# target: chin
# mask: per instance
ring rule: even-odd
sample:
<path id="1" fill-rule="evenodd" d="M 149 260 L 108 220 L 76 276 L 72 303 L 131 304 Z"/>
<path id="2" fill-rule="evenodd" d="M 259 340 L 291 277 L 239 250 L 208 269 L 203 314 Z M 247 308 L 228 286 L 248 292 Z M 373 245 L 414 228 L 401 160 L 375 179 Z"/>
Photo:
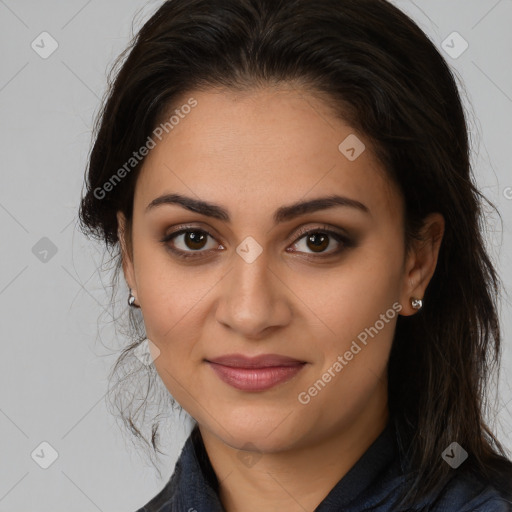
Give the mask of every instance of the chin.
<path id="1" fill-rule="evenodd" d="M 294 415 L 288 412 L 284 412 L 282 408 L 272 411 L 263 411 L 254 406 L 252 408 L 232 409 L 231 413 L 222 414 L 222 428 L 217 424 L 213 425 L 213 431 L 228 445 L 236 449 L 243 449 L 250 445 L 254 450 L 268 453 L 280 451 L 289 448 L 300 435 L 300 430 L 295 423 L 286 420 L 288 416 L 290 420 Z"/>

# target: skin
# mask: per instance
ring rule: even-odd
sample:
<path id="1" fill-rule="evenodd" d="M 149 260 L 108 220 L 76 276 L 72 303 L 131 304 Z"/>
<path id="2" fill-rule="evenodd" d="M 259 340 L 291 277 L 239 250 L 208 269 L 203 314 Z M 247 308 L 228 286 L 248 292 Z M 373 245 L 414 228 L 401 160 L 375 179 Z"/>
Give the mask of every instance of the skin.
<path id="1" fill-rule="evenodd" d="M 386 368 L 398 315 L 388 322 L 320 392 L 304 405 L 297 396 L 311 387 L 350 347 L 353 340 L 396 303 L 402 305 L 401 315 L 412 315 L 411 297 L 422 298 L 436 266 L 445 220 L 436 212 L 425 219 L 423 243 L 415 242 L 409 254 L 405 254 L 403 198 L 384 173 L 363 134 L 355 134 L 367 147 L 354 162 L 346 158 L 337 147 L 354 130 L 331 112 L 325 103 L 304 91 L 282 87 L 239 93 L 212 89 L 191 94 L 199 103 L 147 156 L 136 184 L 131 236 L 125 236 L 125 217 L 118 212 L 124 275 L 143 314 L 147 336 L 161 351 L 153 363 L 170 393 L 198 423 L 210 460 L 220 482 L 220 498 L 227 511 L 313 510 L 377 438 L 388 421 Z M 229 353 L 285 355 L 308 363 L 290 380 L 263 392 L 239 391 L 220 380 L 205 360 Z M 303 215 L 274 226 L 272 216 L 278 207 L 335 193 L 359 201 L 369 208 L 369 215 L 352 207 L 335 207 Z M 148 203 L 165 193 L 177 193 L 218 204 L 230 211 L 231 223 L 201 215 L 176 205 L 162 205 L 145 212 Z M 188 252 L 202 251 L 203 256 L 189 262 L 175 257 L 160 240 L 183 222 L 212 234 L 199 247 L 179 236 L 166 244 Z M 350 248 L 332 237 L 319 250 L 297 231 L 302 226 L 320 231 L 324 225 L 345 230 L 357 244 Z M 248 235 L 260 245 L 263 252 L 249 264 L 235 250 Z"/>

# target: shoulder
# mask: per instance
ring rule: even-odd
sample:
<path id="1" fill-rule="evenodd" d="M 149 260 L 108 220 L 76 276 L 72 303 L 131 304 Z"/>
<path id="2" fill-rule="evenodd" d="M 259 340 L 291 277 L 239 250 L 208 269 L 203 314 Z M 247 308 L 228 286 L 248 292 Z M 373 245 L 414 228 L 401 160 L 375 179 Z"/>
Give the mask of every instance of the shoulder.
<path id="1" fill-rule="evenodd" d="M 166 512 L 173 509 L 169 508 L 175 492 L 175 486 L 173 481 L 174 473 L 169 481 L 162 490 L 147 503 L 142 507 L 136 510 L 135 512 Z"/>
<path id="2" fill-rule="evenodd" d="M 195 428 L 186 440 L 175 466 L 173 474 L 163 489 L 145 505 L 135 512 L 191 512 L 195 510 L 207 510 L 211 512 L 222 512 L 223 508 L 217 494 L 217 483 L 216 478 L 203 445 L 199 430 Z"/>
<path id="3" fill-rule="evenodd" d="M 442 511 L 475 512 L 512 512 L 512 501 L 504 496 L 491 484 L 487 483 L 482 479 L 471 473 L 457 473 L 443 490 L 438 499 L 438 506 L 433 509 Z"/>
<path id="4" fill-rule="evenodd" d="M 181 455 L 177 461 L 173 472 L 167 483 L 158 494 L 151 499 L 142 507 L 136 510 L 135 512 L 169 512 L 173 510 L 171 504 L 176 494 L 178 485 L 183 471 L 183 461 L 186 457 L 188 453 L 189 443 L 186 443 Z"/>

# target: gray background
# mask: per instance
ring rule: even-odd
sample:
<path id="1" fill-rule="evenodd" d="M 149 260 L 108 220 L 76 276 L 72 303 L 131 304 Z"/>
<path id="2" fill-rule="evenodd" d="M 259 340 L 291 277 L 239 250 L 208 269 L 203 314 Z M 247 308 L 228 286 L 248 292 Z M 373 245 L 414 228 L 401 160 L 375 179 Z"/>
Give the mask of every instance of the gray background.
<path id="1" fill-rule="evenodd" d="M 78 0 L 67 1 L 0 0 L 0 43 L 2 50 L 0 77 L 1 154 L 0 189 L 0 331 L 2 351 L 0 362 L 0 511 L 133 511 L 154 496 L 168 480 L 191 425 L 178 423 L 168 434 L 168 457 L 163 459 L 161 481 L 153 469 L 134 449 L 104 405 L 108 373 L 123 342 L 104 309 L 109 304 L 108 275 L 100 273 L 101 247 L 85 239 L 76 228 L 76 215 L 91 138 L 92 122 L 106 88 L 106 71 L 131 37 L 162 2 Z M 409 14 L 442 50 L 445 39 L 456 30 L 470 45 L 457 59 L 443 53 L 465 85 L 477 179 L 484 193 L 500 208 L 504 226 L 493 220 L 488 242 L 508 291 L 512 283 L 511 248 L 512 178 L 510 152 L 512 105 L 512 31 L 512 0 L 395 0 L 395 4 Z M 512 306 L 508 298 L 501 313 L 505 344 L 504 361 L 500 385 L 498 424 L 491 423 L 506 446 L 512 450 L 512 376 Z M 30 455 L 46 440 L 59 455 L 49 469 L 42 469 Z M 44 60 L 30 45 L 45 30 L 59 43 L 56 51 Z M 453 51 L 461 50 L 460 41 L 447 39 Z M 123 292 L 119 309 L 125 308 Z"/>

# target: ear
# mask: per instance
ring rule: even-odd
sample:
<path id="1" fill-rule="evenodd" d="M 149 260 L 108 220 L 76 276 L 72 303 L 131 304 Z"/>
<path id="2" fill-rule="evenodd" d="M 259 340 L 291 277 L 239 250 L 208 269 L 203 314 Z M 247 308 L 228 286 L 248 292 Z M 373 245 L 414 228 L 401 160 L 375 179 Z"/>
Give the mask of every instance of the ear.
<path id="1" fill-rule="evenodd" d="M 137 298 L 137 291 L 133 261 L 133 253 L 131 239 L 131 235 L 127 230 L 127 223 L 126 218 L 122 212 L 118 210 L 117 214 L 118 230 L 118 235 L 121 251 L 123 272 L 126 281 L 133 295 Z"/>
<path id="2" fill-rule="evenodd" d="M 414 314 L 418 311 L 411 306 L 411 298 L 423 299 L 427 287 L 434 273 L 437 264 L 439 252 L 445 228 L 445 221 L 443 216 L 439 213 L 430 213 L 425 220 L 421 231 L 422 241 L 413 239 L 411 248 L 406 257 L 404 280 L 400 303 L 402 304 L 403 308 L 400 313 L 405 316 L 409 316 Z"/>

